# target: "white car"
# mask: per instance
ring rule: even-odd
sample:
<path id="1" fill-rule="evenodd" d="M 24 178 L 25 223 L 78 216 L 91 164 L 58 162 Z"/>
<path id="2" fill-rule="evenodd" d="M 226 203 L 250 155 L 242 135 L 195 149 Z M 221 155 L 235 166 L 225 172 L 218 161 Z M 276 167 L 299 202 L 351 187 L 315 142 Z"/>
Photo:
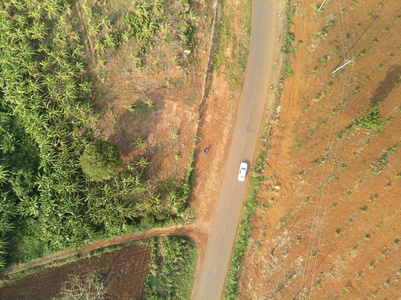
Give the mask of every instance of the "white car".
<path id="1" fill-rule="evenodd" d="M 247 175 L 248 164 L 246 162 L 242 162 L 240 165 L 238 177 L 238 181 L 242 181 L 241 182 L 245 181 L 246 173 Z"/>

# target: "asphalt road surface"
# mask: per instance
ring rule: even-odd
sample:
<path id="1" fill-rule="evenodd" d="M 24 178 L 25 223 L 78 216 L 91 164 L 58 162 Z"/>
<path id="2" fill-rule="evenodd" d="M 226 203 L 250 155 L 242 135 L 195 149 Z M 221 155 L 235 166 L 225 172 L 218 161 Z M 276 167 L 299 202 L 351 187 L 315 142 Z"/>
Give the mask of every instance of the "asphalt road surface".
<path id="1" fill-rule="evenodd" d="M 254 155 L 258 137 L 259 130 L 262 120 L 269 87 L 269 79 L 272 67 L 273 58 L 274 30 L 276 15 L 276 0 L 253 0 L 252 17 L 252 27 L 250 51 L 246 73 L 243 92 L 241 98 L 236 123 L 234 129 L 228 158 L 216 211 L 208 241 L 205 259 L 201 273 L 198 288 L 194 292 L 194 299 L 205 300 L 214 300 L 221 299 L 239 222 L 240 216 L 249 176 L 249 172 L 245 182 L 239 182 L 237 179 L 240 163 L 244 161 L 248 162 L 249 169 L 251 169 L 251 161 Z"/>

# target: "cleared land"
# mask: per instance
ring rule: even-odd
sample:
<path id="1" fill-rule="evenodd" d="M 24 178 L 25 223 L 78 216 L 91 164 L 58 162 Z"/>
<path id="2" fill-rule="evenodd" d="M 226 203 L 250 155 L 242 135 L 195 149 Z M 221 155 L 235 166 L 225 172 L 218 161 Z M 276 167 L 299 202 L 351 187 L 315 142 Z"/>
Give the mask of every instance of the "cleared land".
<path id="1" fill-rule="evenodd" d="M 400 101 L 401 49 L 398 34 L 401 30 L 401 5 L 388 1 L 353 1 L 330 0 L 318 14 L 315 4 L 290 1 L 295 11 L 288 39 L 296 49 L 295 54 L 288 58 L 294 75 L 286 78 L 277 121 L 273 127 L 270 139 L 271 148 L 267 158 L 266 167 L 260 172 L 265 176 L 258 198 L 259 205 L 253 221 L 254 227 L 242 271 L 240 299 L 303 298 L 328 299 L 326 298 L 349 299 L 383 298 L 394 299 L 399 296 L 401 271 L 400 258 L 401 219 L 399 200 L 401 189 L 401 137 L 400 133 L 401 117 Z M 333 70 L 345 63 L 345 59 L 354 59 L 356 63 L 350 64 L 333 74 Z"/>
<path id="2" fill-rule="evenodd" d="M 113 299 L 165 299 L 180 298 L 185 299 L 189 298 L 192 288 L 197 255 L 195 244 L 185 238 L 173 237 L 158 237 L 116 246 L 112 248 L 102 248 L 86 253 L 82 253 L 74 258 L 79 260 L 75 262 L 63 263 L 62 261 L 52 265 L 43 267 L 33 274 L 15 281 L 0 289 L 1 299 L 94 299 L 97 293 L 98 298 Z"/>
<path id="3" fill-rule="evenodd" d="M 51 267 L 9 285 L 0 289 L 0 294 L 2 299 L 50 299 L 54 298 L 60 293 L 62 286 L 76 276 L 82 280 L 90 274 L 98 274 L 104 277 L 105 295 L 106 299 L 143 299 L 144 295 L 144 283 L 148 270 L 148 263 L 151 253 L 150 247 L 142 244 L 137 246 L 129 246 L 122 249 L 89 258 L 83 259 L 74 263 L 69 263 L 60 267 Z"/>

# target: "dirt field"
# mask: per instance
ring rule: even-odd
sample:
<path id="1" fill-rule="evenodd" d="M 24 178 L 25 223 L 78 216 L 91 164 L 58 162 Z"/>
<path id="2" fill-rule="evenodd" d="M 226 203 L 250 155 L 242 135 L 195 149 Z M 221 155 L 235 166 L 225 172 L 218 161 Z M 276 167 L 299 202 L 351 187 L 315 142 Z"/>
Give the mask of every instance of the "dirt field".
<path id="1" fill-rule="evenodd" d="M 135 67 L 135 63 L 130 56 L 133 51 L 133 45 L 127 44 L 120 47 L 105 63 L 105 75 L 102 81 L 97 84 L 98 91 L 97 104 L 101 119 L 96 123 L 96 129 L 102 137 L 118 145 L 121 150 L 123 159 L 125 163 L 137 160 L 141 157 L 145 157 L 151 162 L 148 176 L 162 180 L 180 177 L 185 174 L 185 170 L 189 163 L 195 137 L 197 133 L 199 120 L 199 106 L 203 103 L 202 95 L 205 80 L 204 75 L 208 63 L 210 35 L 214 10 L 211 3 L 194 3 L 191 7 L 181 1 L 169 2 L 166 9 L 167 26 L 160 28 L 160 40 L 155 40 L 154 45 L 147 55 L 142 69 Z M 190 21 L 195 31 L 193 40 L 194 46 L 182 52 L 180 42 L 175 39 L 167 44 L 162 38 L 168 35 L 172 24 L 177 21 L 177 16 L 185 10 L 193 10 L 195 17 Z"/>
<path id="2" fill-rule="evenodd" d="M 144 282 L 146 278 L 148 267 L 148 263 L 150 256 L 150 247 L 142 245 L 130 246 L 108 253 L 102 254 L 101 257 L 94 257 L 83 259 L 75 263 L 71 263 L 58 267 L 51 267 L 16 282 L 0 289 L 0 298 L 5 300 L 8 299 L 51 299 L 57 296 L 61 289 L 63 283 L 69 280 L 70 276 L 78 276 L 81 278 L 87 277 L 89 273 L 100 274 L 105 278 L 104 285 L 106 290 L 105 299 L 143 299 L 144 293 Z"/>
<path id="3" fill-rule="evenodd" d="M 255 217 L 251 244 L 248 248 L 241 284 L 240 299 L 299 299 L 303 298 L 326 299 L 399 299 L 401 287 L 401 253 L 400 249 L 401 219 L 399 200 L 401 189 L 401 137 L 399 129 L 401 125 L 400 85 L 401 67 L 401 45 L 397 35 L 401 30 L 401 4 L 389 1 L 328 0 L 318 15 L 314 2 L 310 5 L 304 1 L 297 8 L 290 31 L 294 34 L 295 55 L 291 56 L 293 76 L 286 78 L 277 125 L 273 127 L 270 141 L 271 147 L 264 173 L 266 178 L 259 196 L 259 206 Z M 369 131 L 354 121 L 365 116 L 368 123 L 378 127 Z M 356 61 L 333 74 L 334 70 L 345 63 L 344 58 Z M 382 118 L 369 118 L 369 114 L 376 106 Z"/>

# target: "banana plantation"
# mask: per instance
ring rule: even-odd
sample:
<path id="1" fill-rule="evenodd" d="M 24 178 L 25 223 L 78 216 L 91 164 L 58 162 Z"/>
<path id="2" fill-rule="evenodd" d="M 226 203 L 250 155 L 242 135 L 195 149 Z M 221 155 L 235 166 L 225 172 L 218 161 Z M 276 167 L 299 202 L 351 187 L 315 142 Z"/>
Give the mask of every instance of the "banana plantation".
<path id="1" fill-rule="evenodd" d="M 145 228 L 183 221 L 182 215 L 188 208 L 191 172 L 180 181 L 158 183 L 145 175 L 149 162 L 144 158 L 119 168 L 108 180 L 94 181 L 82 172 L 80 158 L 86 146 L 98 138 L 98 134 L 92 129 L 98 118 L 93 107 L 95 98 L 94 83 L 97 75 L 92 70 L 101 67 L 106 55 L 120 44 L 132 39 L 137 40 L 139 46 L 133 57 L 139 67 L 143 63 L 141 59 L 152 44 L 152 38 L 156 37 L 164 5 L 161 1 L 149 1 L 134 5 L 123 17 L 123 25 L 114 29 L 112 20 L 104 19 L 100 22 L 92 22 L 93 27 L 80 30 L 73 28 L 69 19 L 83 12 L 92 17 L 97 11 L 69 0 L 2 0 L 0 4 L 0 237 L 0 264 L 2 268 L 71 247 L 81 247 L 89 242 L 99 238 L 127 233 Z M 192 32 L 189 23 L 182 33 L 184 38 Z M 95 55 L 89 56 L 88 47 L 94 49 Z"/>

